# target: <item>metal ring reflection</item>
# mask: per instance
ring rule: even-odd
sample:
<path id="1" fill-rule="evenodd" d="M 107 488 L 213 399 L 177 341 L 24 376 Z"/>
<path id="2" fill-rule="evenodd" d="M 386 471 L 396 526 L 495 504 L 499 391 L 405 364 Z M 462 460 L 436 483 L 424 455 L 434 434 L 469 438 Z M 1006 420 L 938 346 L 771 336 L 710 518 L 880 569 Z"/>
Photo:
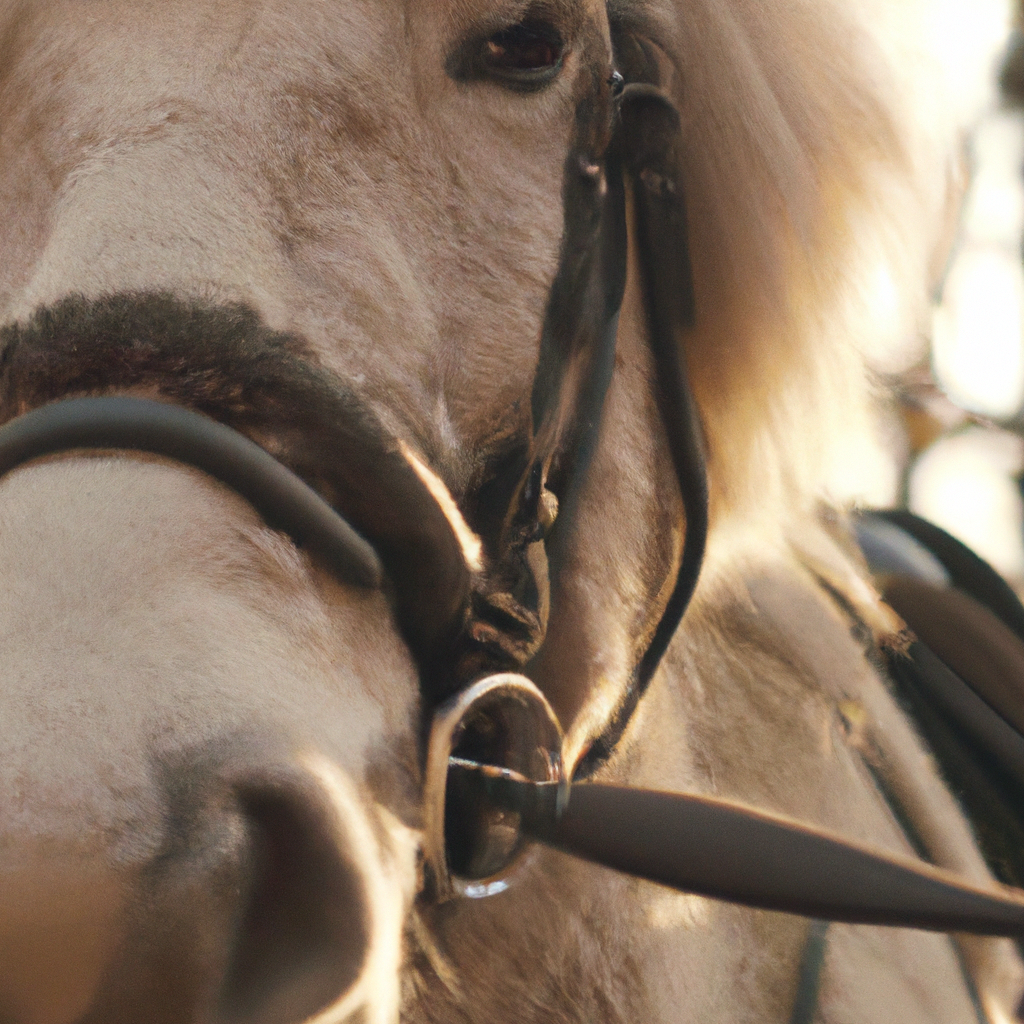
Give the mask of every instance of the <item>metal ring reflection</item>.
<path id="1" fill-rule="evenodd" d="M 436 711 L 428 746 L 425 800 L 425 853 L 435 898 L 440 902 L 458 896 L 478 897 L 496 894 L 506 888 L 511 871 L 527 843 L 520 829 L 519 814 L 481 798 L 480 791 L 466 784 L 464 774 L 449 772 L 451 758 L 508 770 L 536 782 L 563 782 L 561 728 L 547 700 L 532 682 L 519 674 L 504 673 L 483 677 Z"/>

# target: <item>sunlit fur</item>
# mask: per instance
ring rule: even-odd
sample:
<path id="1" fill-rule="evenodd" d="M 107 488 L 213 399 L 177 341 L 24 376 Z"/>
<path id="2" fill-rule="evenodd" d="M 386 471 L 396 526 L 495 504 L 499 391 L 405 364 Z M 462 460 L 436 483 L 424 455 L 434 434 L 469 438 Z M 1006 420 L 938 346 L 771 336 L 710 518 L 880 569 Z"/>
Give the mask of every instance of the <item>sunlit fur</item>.
<path id="1" fill-rule="evenodd" d="M 1005 11 L 1000 2 L 962 6 L 948 2 L 798 2 L 776 5 L 742 1 L 726 3 L 655 4 L 675 76 L 673 86 L 685 122 L 687 194 L 692 212 L 691 243 L 696 264 L 699 327 L 687 350 L 711 440 L 716 511 L 777 523 L 833 479 L 836 440 L 862 429 L 865 388 L 862 355 L 875 356 L 927 329 L 927 308 L 948 258 L 950 223 L 964 185 L 967 133 L 985 101 L 1004 27 Z"/>

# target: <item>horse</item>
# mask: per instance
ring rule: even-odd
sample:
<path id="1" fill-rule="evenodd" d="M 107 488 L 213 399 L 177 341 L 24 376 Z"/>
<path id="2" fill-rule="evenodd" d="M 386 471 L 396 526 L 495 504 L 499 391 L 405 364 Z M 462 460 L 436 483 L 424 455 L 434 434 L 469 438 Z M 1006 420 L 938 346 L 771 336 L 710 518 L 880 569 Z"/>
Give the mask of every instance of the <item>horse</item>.
<path id="1" fill-rule="evenodd" d="M 819 921 L 670 890 L 516 836 L 506 813 L 445 810 L 447 755 L 514 747 L 513 719 L 560 759 L 516 762 L 522 773 L 734 799 L 900 854 L 917 852 L 984 888 L 992 878 L 964 812 L 890 685 L 882 652 L 905 645 L 904 623 L 875 590 L 849 532 L 838 474 L 849 439 L 869 432 L 873 357 L 917 331 L 947 256 L 965 180 L 964 138 L 987 90 L 1008 14 L 999 1 L 563 0 L 512 2 L 4 0 L 0 8 L 0 419 L 104 409 L 104 427 L 20 458 L 0 480 L 0 852 L 0 1020 L 11 1024 L 436 1022 L 554 1024 L 707 1021 L 1007 1022 L 1016 1016 L 1024 968 L 1009 940 Z M 127 408 L 164 439 L 146 446 L 107 428 Z M 693 501 L 687 471 L 706 462 L 707 492 Z M 441 734 L 442 783 L 431 785 L 431 751 Z"/>

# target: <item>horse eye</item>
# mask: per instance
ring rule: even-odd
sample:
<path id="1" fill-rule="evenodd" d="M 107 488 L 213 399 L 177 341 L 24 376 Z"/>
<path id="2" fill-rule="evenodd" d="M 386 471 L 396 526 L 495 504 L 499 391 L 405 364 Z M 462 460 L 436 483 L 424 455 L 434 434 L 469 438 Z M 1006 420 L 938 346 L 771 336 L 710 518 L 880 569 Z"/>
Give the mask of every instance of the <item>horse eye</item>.
<path id="1" fill-rule="evenodd" d="M 540 87 L 553 79 L 561 68 L 565 51 L 565 45 L 559 32 L 551 25 L 544 22 L 528 20 L 495 33 L 484 42 L 480 58 L 482 65 L 488 74 L 513 87 L 526 88 Z"/>

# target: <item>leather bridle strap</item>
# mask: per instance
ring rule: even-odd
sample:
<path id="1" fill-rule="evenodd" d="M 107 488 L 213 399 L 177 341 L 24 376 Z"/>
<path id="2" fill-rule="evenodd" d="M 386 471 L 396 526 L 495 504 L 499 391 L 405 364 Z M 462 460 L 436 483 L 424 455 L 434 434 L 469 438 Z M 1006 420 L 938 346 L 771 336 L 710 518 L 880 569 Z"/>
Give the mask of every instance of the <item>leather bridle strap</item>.
<path id="1" fill-rule="evenodd" d="M 451 767 L 472 776 L 490 801 L 519 814 L 524 833 L 575 856 L 680 890 L 758 908 L 847 923 L 873 924 L 1013 937 L 1024 937 L 1024 891 L 1001 886 L 982 888 L 966 883 L 950 872 L 923 863 L 877 851 L 791 819 L 720 798 L 584 783 L 566 789 L 556 783 L 534 783 L 506 770 L 462 762 Z"/>
<path id="2" fill-rule="evenodd" d="M 602 734 L 595 738 L 576 770 L 577 778 L 592 775 L 614 751 L 675 634 L 695 592 L 705 553 L 709 521 L 709 499 L 703 429 L 688 377 L 682 339 L 695 323 L 695 294 L 688 245 L 687 215 L 676 150 L 681 145 L 680 116 L 669 98 L 652 84 L 627 84 L 620 99 L 617 151 L 609 162 L 611 174 L 626 174 L 633 203 L 633 221 L 643 289 L 649 341 L 655 369 L 659 410 L 685 514 L 685 540 L 676 579 L 661 618 L 632 675 L 627 692 Z"/>
<path id="3" fill-rule="evenodd" d="M 317 554 L 341 581 L 366 589 L 381 586 L 382 568 L 374 549 L 308 484 L 252 441 L 231 428 L 185 408 L 148 399 L 121 395 L 67 399 L 35 409 L 0 427 L 0 476 L 36 458 L 76 449 L 125 449 L 160 455 L 197 468 L 230 487 L 257 510 L 269 526 L 288 534 L 295 542 Z"/>
<path id="4" fill-rule="evenodd" d="M 981 889 L 931 865 L 869 849 L 822 830 L 726 800 L 580 782 L 570 786 L 531 782 L 506 770 L 453 762 L 451 770 L 465 772 L 492 802 L 518 813 L 525 834 L 588 860 L 684 891 L 752 906 L 829 920 L 1024 937 L 1024 892 L 1004 887 Z M 613 174 L 621 163 L 631 188 L 651 347 L 656 369 L 662 418 L 686 513 L 686 542 L 673 594 L 618 712 L 577 767 L 576 779 L 592 774 L 616 747 L 696 589 L 708 529 L 708 496 L 702 430 L 683 360 L 682 335 L 694 325 L 695 306 L 682 184 L 676 178 L 680 163 L 673 149 L 680 144 L 679 114 L 665 94 L 651 85 L 629 85 L 621 97 L 618 153 L 609 161 Z"/>

